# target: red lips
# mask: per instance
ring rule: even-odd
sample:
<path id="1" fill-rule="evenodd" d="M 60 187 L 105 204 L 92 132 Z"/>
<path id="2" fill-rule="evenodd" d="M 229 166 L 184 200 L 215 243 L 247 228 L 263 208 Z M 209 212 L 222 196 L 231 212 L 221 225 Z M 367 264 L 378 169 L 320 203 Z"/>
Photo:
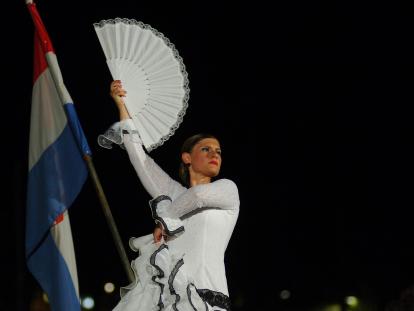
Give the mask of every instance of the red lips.
<path id="1" fill-rule="evenodd" d="M 218 162 L 213 160 L 209 162 L 209 164 L 213 164 L 217 166 L 218 166 Z"/>

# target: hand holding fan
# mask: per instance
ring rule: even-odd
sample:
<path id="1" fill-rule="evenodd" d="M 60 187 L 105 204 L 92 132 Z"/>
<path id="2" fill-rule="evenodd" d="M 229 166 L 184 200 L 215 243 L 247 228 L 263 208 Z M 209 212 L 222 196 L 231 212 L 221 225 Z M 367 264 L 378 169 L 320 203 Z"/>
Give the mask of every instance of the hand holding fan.
<path id="1" fill-rule="evenodd" d="M 136 20 L 116 18 L 117 19 L 103 20 L 93 25 L 105 55 L 109 69 L 114 80 L 121 80 L 123 87 L 127 92 L 127 96 L 124 98 L 126 107 L 137 129 L 145 148 L 150 151 L 161 145 L 173 134 L 180 124 L 187 108 L 189 96 L 188 77 L 184 64 L 173 44 L 161 33 L 150 26 Z"/>

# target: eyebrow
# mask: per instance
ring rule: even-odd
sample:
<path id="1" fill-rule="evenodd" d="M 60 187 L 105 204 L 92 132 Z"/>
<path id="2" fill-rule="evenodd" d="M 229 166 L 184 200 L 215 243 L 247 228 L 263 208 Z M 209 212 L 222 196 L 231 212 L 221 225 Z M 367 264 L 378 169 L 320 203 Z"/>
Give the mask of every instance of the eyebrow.
<path id="1" fill-rule="evenodd" d="M 202 144 L 201 147 L 209 147 L 213 148 L 213 146 L 209 144 Z M 215 147 L 219 149 L 222 147 L 218 146 L 220 147 Z"/>
<path id="2" fill-rule="evenodd" d="M 213 146 L 206 144 L 204 144 L 199 147 L 201 148 L 206 147 L 213 148 L 215 147 L 211 147 Z M 221 147 L 217 147 L 214 149 L 218 150 L 216 149 L 221 150 Z"/>

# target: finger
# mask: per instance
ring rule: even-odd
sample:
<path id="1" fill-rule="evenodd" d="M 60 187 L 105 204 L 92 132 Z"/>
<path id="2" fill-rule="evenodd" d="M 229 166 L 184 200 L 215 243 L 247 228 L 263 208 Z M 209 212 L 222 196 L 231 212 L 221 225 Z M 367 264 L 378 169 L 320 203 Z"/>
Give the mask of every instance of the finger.
<path id="1" fill-rule="evenodd" d="M 115 93 L 117 94 L 113 94 L 117 97 L 124 97 L 127 95 L 123 93 Z"/>
<path id="2" fill-rule="evenodd" d="M 116 96 L 122 96 L 120 97 L 125 96 L 126 96 L 127 92 L 124 90 L 115 90 L 111 92 L 112 94 Z"/>
<path id="3" fill-rule="evenodd" d="M 122 87 L 122 85 L 120 81 L 118 80 L 117 80 L 111 83 L 111 89 Z"/>
<path id="4" fill-rule="evenodd" d="M 111 86 L 111 91 L 122 90 L 122 86 L 118 85 Z"/>

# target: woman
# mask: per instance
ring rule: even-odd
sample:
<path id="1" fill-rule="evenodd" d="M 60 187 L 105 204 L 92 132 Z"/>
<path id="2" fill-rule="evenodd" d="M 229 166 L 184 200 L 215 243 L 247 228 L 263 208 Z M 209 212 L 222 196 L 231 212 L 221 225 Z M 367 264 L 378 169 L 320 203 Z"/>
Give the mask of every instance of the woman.
<path id="1" fill-rule="evenodd" d="M 153 217 L 157 225 L 153 234 L 130 241 L 130 246 L 141 254 L 132 262 L 132 266 L 139 280 L 121 290 L 121 300 L 114 310 L 230 310 L 230 306 L 224 262 L 224 254 L 238 217 L 239 209 L 239 199 L 237 187 L 233 182 L 227 179 L 211 180 L 219 174 L 222 160 L 220 146 L 217 139 L 210 135 L 195 135 L 186 140 L 182 146 L 180 176 L 185 187 L 168 176 L 144 151 L 138 134 L 124 104 L 123 98 L 126 94 L 119 80 L 111 82 L 110 93 L 118 108 L 121 120 L 105 134 L 99 137 L 100 146 L 110 148 L 109 144 L 115 141 L 125 148 L 142 184 L 151 196 L 150 206 Z M 114 139 L 114 133 L 120 133 L 121 139 Z"/>

